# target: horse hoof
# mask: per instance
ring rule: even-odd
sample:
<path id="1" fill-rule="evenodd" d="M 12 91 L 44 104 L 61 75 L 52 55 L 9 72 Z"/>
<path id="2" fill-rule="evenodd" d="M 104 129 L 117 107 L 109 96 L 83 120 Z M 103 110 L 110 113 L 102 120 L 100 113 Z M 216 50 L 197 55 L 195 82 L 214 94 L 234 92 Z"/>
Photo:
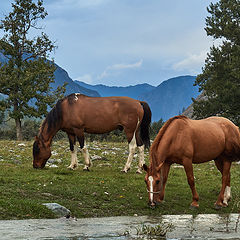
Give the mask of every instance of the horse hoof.
<path id="1" fill-rule="evenodd" d="M 142 171 L 138 169 L 136 172 L 138 174 L 142 174 Z"/>
<path id="2" fill-rule="evenodd" d="M 120 171 L 123 173 L 127 173 L 130 169 L 131 168 L 127 169 L 128 170 L 124 169 Z"/>
<path id="3" fill-rule="evenodd" d="M 90 171 L 88 167 L 84 168 L 83 167 L 83 171 L 88 171 L 89 172 Z"/>
<path id="4" fill-rule="evenodd" d="M 215 203 L 215 205 L 214 206 L 216 210 L 218 210 L 222 209 L 223 206 Z"/>
<path id="5" fill-rule="evenodd" d="M 70 166 L 66 168 L 70 170 L 75 170 L 75 168 Z"/>
<path id="6" fill-rule="evenodd" d="M 189 208 L 192 210 L 195 210 L 199 208 L 199 204 L 191 204 Z"/>
<path id="7" fill-rule="evenodd" d="M 227 207 L 228 206 L 228 202 L 224 201 L 223 202 L 223 207 Z"/>

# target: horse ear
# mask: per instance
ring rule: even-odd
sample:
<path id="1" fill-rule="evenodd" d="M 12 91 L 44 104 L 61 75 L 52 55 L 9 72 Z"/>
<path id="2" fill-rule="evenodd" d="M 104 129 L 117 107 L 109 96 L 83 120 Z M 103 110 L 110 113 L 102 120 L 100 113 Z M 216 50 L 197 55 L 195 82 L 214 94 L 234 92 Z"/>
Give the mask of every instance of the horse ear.
<path id="1" fill-rule="evenodd" d="M 157 172 L 159 172 L 161 168 L 164 163 L 165 162 L 161 162 L 157 168 L 156 167 Z"/>
<path id="2" fill-rule="evenodd" d="M 149 168 L 148 167 L 146 164 L 143 164 L 142 168 L 147 172 Z"/>

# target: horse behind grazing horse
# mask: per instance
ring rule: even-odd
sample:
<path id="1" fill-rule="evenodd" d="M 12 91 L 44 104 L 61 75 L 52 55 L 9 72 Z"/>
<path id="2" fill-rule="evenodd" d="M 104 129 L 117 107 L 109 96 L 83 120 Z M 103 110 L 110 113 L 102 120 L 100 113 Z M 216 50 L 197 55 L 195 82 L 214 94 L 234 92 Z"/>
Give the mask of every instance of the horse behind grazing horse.
<path id="1" fill-rule="evenodd" d="M 153 143 L 150 150 L 150 166 L 143 165 L 144 170 L 147 172 L 145 180 L 149 194 L 149 204 L 153 207 L 164 199 L 165 186 L 167 181 L 169 171 L 172 164 L 175 163 L 183 165 L 187 176 L 188 183 L 192 192 L 192 207 L 198 207 L 199 197 L 195 187 L 192 163 L 203 163 L 214 159 L 217 169 L 222 173 L 222 186 L 217 200 L 215 204 L 215 208 L 220 208 L 223 206 L 227 206 L 228 201 L 231 197 L 230 184 L 230 169 L 232 161 L 240 160 L 240 137 L 239 128 L 233 124 L 230 120 L 222 117 L 211 117 L 201 120 L 191 120 L 184 116 L 177 116 L 168 120 L 160 130 Z"/>
<path id="2" fill-rule="evenodd" d="M 48 114 L 42 125 L 33 145 L 33 168 L 43 168 L 51 155 L 51 151 L 50 147 L 53 138 L 60 129 L 66 132 L 69 138 L 71 154 L 71 163 L 69 168 L 73 169 L 77 167 L 78 163 L 77 158 L 76 138 L 78 140 L 84 156 L 85 162 L 84 170 L 89 170 L 91 163 L 84 139 L 84 132 L 99 134 L 106 133 L 116 129 L 124 130 L 129 144 L 129 155 L 123 171 L 127 172 L 130 168 L 136 147 L 138 146 L 140 154 L 139 159 L 139 164 L 137 172 L 141 174 L 141 169 L 144 162 L 144 146 L 149 147 L 150 143 L 149 132 L 149 128 L 151 121 L 151 111 L 147 103 L 127 97 L 90 97 L 80 94 L 72 94 L 58 101 L 56 105 Z"/>

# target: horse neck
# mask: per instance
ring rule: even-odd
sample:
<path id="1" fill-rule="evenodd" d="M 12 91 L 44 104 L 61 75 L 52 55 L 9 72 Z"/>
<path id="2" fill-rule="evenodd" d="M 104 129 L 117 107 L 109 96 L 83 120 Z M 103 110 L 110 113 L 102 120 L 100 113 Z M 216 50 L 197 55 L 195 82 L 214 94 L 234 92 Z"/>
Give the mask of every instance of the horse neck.
<path id="1" fill-rule="evenodd" d="M 150 154 L 151 161 L 150 161 L 151 163 L 152 169 L 156 169 L 163 161 L 164 163 L 167 157 L 168 146 L 167 142 L 166 144 L 160 141 L 157 146 L 153 149 L 151 149 L 151 153 Z"/>
<path id="2" fill-rule="evenodd" d="M 54 129 L 51 129 L 49 132 L 48 128 L 48 124 L 46 123 L 40 130 L 39 136 L 41 136 L 41 138 L 45 145 L 50 147 L 53 138 L 59 130 L 58 128 Z"/>

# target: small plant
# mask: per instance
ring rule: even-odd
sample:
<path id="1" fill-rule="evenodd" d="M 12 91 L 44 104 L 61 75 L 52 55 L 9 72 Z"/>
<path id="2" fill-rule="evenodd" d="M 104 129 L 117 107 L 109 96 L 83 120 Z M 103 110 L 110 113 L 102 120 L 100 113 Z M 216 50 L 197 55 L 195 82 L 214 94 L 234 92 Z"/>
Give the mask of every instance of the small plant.
<path id="1" fill-rule="evenodd" d="M 138 237 L 139 236 L 154 237 L 165 237 L 168 231 L 171 231 L 173 229 L 173 225 L 171 224 L 159 224 L 154 226 L 148 225 L 147 225 L 143 223 L 141 226 L 136 228 Z"/>

